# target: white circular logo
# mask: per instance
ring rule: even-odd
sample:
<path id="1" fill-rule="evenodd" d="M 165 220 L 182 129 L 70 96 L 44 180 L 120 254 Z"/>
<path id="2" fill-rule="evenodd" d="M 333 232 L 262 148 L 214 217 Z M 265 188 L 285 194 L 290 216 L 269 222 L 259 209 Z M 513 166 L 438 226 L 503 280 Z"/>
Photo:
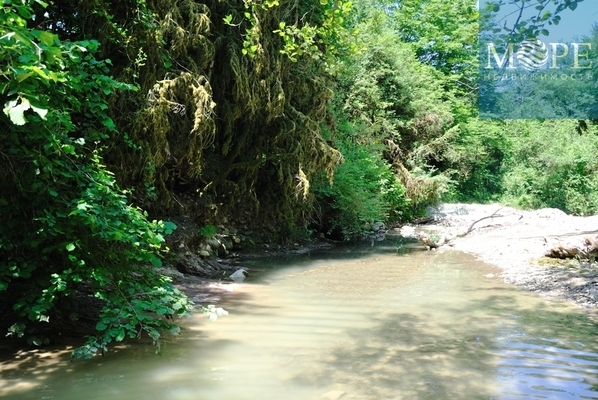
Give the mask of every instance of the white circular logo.
<path id="1" fill-rule="evenodd" d="M 549 56 L 547 46 L 541 40 L 535 39 L 529 39 L 523 41 L 520 45 L 516 53 L 516 56 L 519 64 L 525 69 L 529 71 L 534 71 L 539 69 L 545 65 L 548 61 Z"/>

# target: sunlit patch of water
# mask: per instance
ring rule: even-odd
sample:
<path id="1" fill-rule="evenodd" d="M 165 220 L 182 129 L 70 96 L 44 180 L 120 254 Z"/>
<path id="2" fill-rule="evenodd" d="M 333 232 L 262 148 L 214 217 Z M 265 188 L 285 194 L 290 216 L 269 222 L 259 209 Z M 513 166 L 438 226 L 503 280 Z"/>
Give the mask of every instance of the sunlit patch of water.
<path id="1" fill-rule="evenodd" d="M 0 364 L 3 369 L 12 366 L 10 374 L 0 376 L 0 394 L 17 399 L 51 398 L 70 399 L 102 399 L 107 398 L 184 400 L 191 399 L 373 399 L 439 399 L 598 398 L 598 328 L 579 309 L 543 299 L 501 282 L 499 271 L 460 253 L 413 252 L 405 255 L 391 245 L 377 246 L 373 248 L 337 248 L 332 251 L 281 260 L 252 260 L 248 266 L 263 270 L 261 274 L 250 273 L 246 281 L 235 286 L 234 294 L 224 297 L 220 304 L 231 313 L 212 324 L 200 315 L 187 320 L 182 335 L 163 344 L 163 357 L 154 356 L 151 345 L 141 344 L 89 361 L 68 362 L 68 358 L 58 357 L 53 365 L 39 364 L 38 375 L 31 364 L 25 370 L 9 359 Z"/>

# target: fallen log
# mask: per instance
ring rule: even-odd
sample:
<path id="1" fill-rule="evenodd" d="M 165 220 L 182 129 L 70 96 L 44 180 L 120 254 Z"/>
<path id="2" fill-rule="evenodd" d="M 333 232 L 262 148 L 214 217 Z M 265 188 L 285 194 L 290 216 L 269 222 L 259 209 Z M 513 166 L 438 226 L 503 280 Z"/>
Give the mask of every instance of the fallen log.
<path id="1" fill-rule="evenodd" d="M 585 236 L 579 243 L 573 243 L 569 242 L 565 243 L 560 242 L 556 244 L 549 250 L 545 254 L 546 257 L 563 259 L 572 258 L 589 259 L 598 257 L 598 237 Z"/>

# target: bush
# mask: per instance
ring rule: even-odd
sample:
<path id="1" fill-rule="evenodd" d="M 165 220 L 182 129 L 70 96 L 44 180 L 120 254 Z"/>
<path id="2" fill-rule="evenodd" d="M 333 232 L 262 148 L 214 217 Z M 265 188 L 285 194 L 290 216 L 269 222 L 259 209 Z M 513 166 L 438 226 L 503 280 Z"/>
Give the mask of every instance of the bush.
<path id="1" fill-rule="evenodd" d="M 509 156 L 503 166 L 504 177 L 503 181 L 504 193 L 503 199 L 524 208 L 554 207 L 569 213 L 580 215 L 592 214 L 598 212 L 598 160 L 595 156 L 598 150 L 598 139 L 596 127 L 592 125 L 587 132 L 581 134 L 577 131 L 578 121 L 563 120 L 559 121 L 521 121 L 510 123 L 513 147 Z"/>
<path id="2" fill-rule="evenodd" d="M 485 120 L 483 121 L 476 118 L 471 118 L 467 122 L 460 124 L 455 140 L 449 145 L 445 155 L 447 162 L 446 168 L 450 170 L 454 181 L 456 182 L 454 200 L 470 202 L 478 202 L 495 201 L 502 193 L 502 176 L 504 172 L 502 165 L 505 155 L 509 150 L 509 140 L 505 134 L 504 123 L 496 121 Z"/>
<path id="3" fill-rule="evenodd" d="M 389 164 L 381 158 L 380 152 L 370 146 L 353 144 L 348 135 L 340 140 L 339 149 L 344 157 L 344 163 L 337 168 L 332 185 L 328 180 L 322 179 L 315 186 L 314 191 L 317 203 L 322 211 L 320 217 L 320 225 L 324 227 L 329 234 L 348 238 L 369 229 L 372 223 L 376 221 L 392 222 L 409 218 L 409 202 L 405 195 L 405 190 L 391 170 Z"/>
<path id="4" fill-rule="evenodd" d="M 0 227 L 0 306 L 8 307 L 2 321 L 10 326 L 8 334 L 27 337 L 30 343 L 41 344 L 48 340 L 39 332 L 51 319 L 68 318 L 76 321 L 77 315 L 71 313 L 75 295 L 83 286 L 104 304 L 97 327 L 98 333 L 84 347 L 74 352 L 75 356 L 89 357 L 99 350 L 104 351 L 109 343 L 146 332 L 158 345 L 161 329 L 176 332 L 178 328 L 162 316 L 185 315 L 193 308 L 189 300 L 154 268 L 161 265 L 164 237 L 176 227 L 171 223 L 148 220 L 146 213 L 128 203 L 127 193 L 119 188 L 113 175 L 102 163 L 103 145 L 109 137 L 119 135 L 108 113 L 107 97 L 119 90 L 134 90 L 133 86 L 117 82 L 108 75 L 109 60 L 101 61 L 93 57 L 99 45 L 93 41 L 68 42 L 49 32 L 27 28 L 27 21 L 33 14 L 30 1 L 16 8 L 5 2 L 0 17 L 0 55 L 5 73 L 0 76 L 0 95 L 5 109 L 0 121 L 0 207 L 3 223 Z"/>

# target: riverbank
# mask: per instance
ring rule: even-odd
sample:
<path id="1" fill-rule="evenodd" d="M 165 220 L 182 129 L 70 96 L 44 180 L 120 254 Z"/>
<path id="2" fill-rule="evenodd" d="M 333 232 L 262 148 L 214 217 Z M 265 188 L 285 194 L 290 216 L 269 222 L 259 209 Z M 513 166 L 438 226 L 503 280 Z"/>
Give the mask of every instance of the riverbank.
<path id="1" fill-rule="evenodd" d="M 451 240 L 445 245 L 440 247 L 437 251 L 448 251 L 457 250 L 472 254 L 482 261 L 500 267 L 502 271 L 502 278 L 511 283 L 550 298 L 573 302 L 590 309 L 598 310 L 598 262 L 572 260 L 561 260 L 545 257 L 546 252 L 558 243 L 572 243 L 581 242 L 585 236 L 595 237 L 598 233 L 598 216 L 586 217 L 570 216 L 557 209 L 544 209 L 533 211 L 523 211 L 495 204 L 490 205 L 470 204 L 444 204 L 428 210 L 432 220 L 429 224 L 415 226 L 416 230 L 428 232 L 439 232 L 446 235 Z M 471 231 L 462 236 L 471 227 Z"/>
<path id="2" fill-rule="evenodd" d="M 497 266 L 502 270 L 501 278 L 510 283 L 552 299 L 573 302 L 598 313 L 598 263 L 574 259 L 562 260 L 545 257 L 546 252 L 558 244 L 580 243 L 584 237 L 596 237 L 598 233 L 598 216 L 586 217 L 570 216 L 557 209 L 544 209 L 532 211 L 524 211 L 496 204 L 442 204 L 437 207 L 428 209 L 429 218 L 422 219 L 427 222 L 393 229 L 387 233 L 411 237 L 423 232 L 431 236 L 446 237 L 446 243 L 435 251 L 460 251 L 471 254 L 483 262 Z M 221 297 L 227 290 L 227 277 L 241 265 L 229 265 L 223 273 L 224 282 L 204 282 L 200 291 L 195 285 L 182 284 L 181 288 L 190 293 L 194 301 L 203 304 L 197 295 L 211 300 Z M 271 249 L 244 254 L 244 257 L 262 257 L 306 252 L 330 244 L 314 242 L 310 244 L 279 250 Z M 214 286 L 205 292 L 207 286 Z M 214 288 L 217 294 L 213 295 Z"/>

